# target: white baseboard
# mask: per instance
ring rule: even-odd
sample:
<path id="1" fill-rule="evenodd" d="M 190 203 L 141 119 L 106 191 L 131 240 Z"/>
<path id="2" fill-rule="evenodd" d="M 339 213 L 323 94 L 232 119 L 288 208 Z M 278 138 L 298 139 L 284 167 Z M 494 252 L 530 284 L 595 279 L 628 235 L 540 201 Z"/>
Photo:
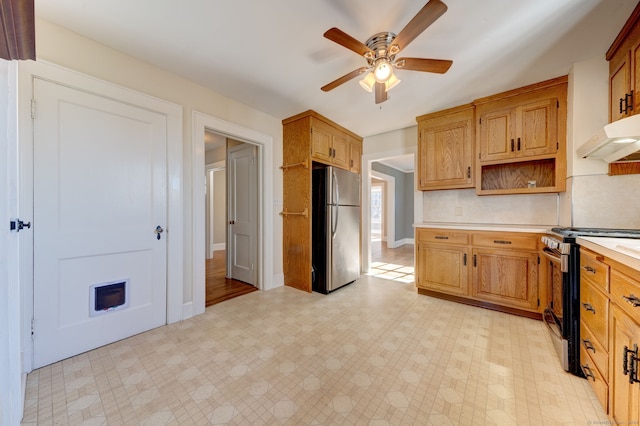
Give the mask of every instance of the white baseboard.
<path id="1" fill-rule="evenodd" d="M 193 302 L 191 301 L 189 302 L 183 303 L 183 307 L 182 320 L 185 320 L 190 318 L 194 316 L 193 307 Z"/>
<path id="2" fill-rule="evenodd" d="M 212 247 L 213 251 L 219 251 L 226 250 L 226 243 L 215 243 L 217 244 L 212 244 Z"/>
<path id="3" fill-rule="evenodd" d="M 405 239 L 397 240 L 398 241 L 388 243 L 387 246 L 389 248 L 397 248 L 407 244 L 414 244 L 414 239 L 412 238 L 403 238 Z"/>
<path id="4" fill-rule="evenodd" d="M 271 285 L 267 283 L 263 286 L 263 290 L 269 290 L 275 288 L 284 286 L 284 273 L 278 273 L 274 274 L 273 279 Z"/>

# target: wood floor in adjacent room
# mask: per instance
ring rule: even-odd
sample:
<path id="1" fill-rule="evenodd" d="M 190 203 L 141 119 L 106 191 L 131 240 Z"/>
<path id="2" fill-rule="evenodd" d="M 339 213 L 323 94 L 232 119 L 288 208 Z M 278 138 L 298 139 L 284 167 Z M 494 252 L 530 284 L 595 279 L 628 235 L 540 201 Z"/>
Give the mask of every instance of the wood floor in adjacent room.
<path id="1" fill-rule="evenodd" d="M 206 259 L 206 307 L 258 290 L 255 286 L 234 279 L 226 278 L 226 251 L 215 251 L 212 259 Z"/>

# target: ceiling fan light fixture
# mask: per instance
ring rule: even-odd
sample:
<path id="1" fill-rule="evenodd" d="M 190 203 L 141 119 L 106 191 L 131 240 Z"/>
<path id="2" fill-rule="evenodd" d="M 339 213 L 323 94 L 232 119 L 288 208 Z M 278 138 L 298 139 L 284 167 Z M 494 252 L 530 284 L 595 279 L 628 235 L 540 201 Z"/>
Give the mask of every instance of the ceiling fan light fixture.
<path id="1" fill-rule="evenodd" d="M 393 88 L 401 82 L 401 80 L 396 77 L 393 73 L 385 83 L 385 88 L 387 92 Z"/>
<path id="2" fill-rule="evenodd" d="M 368 92 L 371 93 L 376 82 L 373 72 L 369 72 L 363 79 L 359 81 L 360 86 Z"/>
<path id="3" fill-rule="evenodd" d="M 393 69 L 390 63 L 385 59 L 378 61 L 373 72 L 376 81 L 380 83 L 385 83 L 393 74 Z"/>

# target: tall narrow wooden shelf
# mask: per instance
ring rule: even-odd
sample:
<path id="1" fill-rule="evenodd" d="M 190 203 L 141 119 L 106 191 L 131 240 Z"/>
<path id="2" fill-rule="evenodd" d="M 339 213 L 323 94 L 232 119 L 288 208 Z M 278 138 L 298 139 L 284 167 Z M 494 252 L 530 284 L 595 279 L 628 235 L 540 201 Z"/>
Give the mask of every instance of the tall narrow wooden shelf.
<path id="1" fill-rule="evenodd" d="M 283 210 L 281 214 L 283 222 L 283 256 L 284 284 L 304 291 L 312 292 L 312 176 L 313 162 L 330 165 L 360 173 L 362 146 L 362 138 L 319 114 L 311 110 L 283 120 L 283 163 L 281 167 L 283 174 Z"/>

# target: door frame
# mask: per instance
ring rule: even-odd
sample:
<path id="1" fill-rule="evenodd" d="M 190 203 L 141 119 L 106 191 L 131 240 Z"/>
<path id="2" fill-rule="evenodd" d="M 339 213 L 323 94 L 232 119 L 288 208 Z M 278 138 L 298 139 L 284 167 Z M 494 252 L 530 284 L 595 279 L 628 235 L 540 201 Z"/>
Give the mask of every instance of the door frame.
<path id="1" fill-rule="evenodd" d="M 214 190 L 215 181 L 214 172 L 225 171 L 225 192 L 226 190 L 226 160 L 222 160 L 214 163 L 205 164 L 205 169 L 207 184 L 209 187 L 209 216 L 204 220 L 210 222 L 209 238 L 211 244 L 205 248 L 205 257 L 209 259 L 208 255 L 213 256 L 213 252 L 215 251 L 213 242 L 215 238 L 214 225 L 216 215 L 214 207 L 215 194 Z M 226 197 L 226 192 L 225 195 L 225 213 L 227 204 Z M 225 232 L 225 250 L 227 244 Z"/>
<path id="2" fill-rule="evenodd" d="M 383 215 L 384 226 L 386 227 L 386 244 L 388 248 L 395 248 L 395 209 L 396 205 L 395 192 L 395 177 L 377 171 L 371 170 L 371 176 L 383 181 L 384 182 Z M 371 230 L 371 201 L 369 196 L 369 233 Z M 381 241 L 385 241 L 383 237 Z"/>
<path id="3" fill-rule="evenodd" d="M 273 238 L 273 212 L 271 206 L 273 206 L 273 137 L 269 135 L 211 115 L 194 110 L 192 114 L 192 146 L 193 194 L 204 194 L 204 144 L 204 134 L 206 130 L 243 142 L 249 143 L 257 146 L 258 180 L 258 287 L 261 291 L 274 287 L 273 276 L 273 253 L 268 244 L 272 244 Z M 192 256 L 192 295 L 192 315 L 197 315 L 205 312 L 206 288 L 205 255 L 204 197 L 193 196 L 192 209 L 192 233 L 193 237 Z"/>
<path id="4" fill-rule="evenodd" d="M 19 203 L 22 220 L 31 221 L 33 217 L 33 200 L 34 190 L 33 171 L 34 165 L 33 148 L 34 136 L 32 116 L 33 79 L 38 78 L 117 101 L 127 103 L 165 115 L 167 119 L 167 262 L 167 324 L 183 320 L 184 245 L 182 184 L 183 180 L 183 152 L 182 148 L 183 132 L 183 110 L 182 106 L 121 86 L 42 60 L 21 62 L 19 66 L 18 89 L 18 98 L 20 174 Z M 22 279 L 23 296 L 22 337 L 24 352 L 23 359 L 25 372 L 30 372 L 33 368 L 33 343 L 31 339 L 31 323 L 34 315 L 33 296 L 34 289 L 33 272 L 33 233 L 20 242 L 20 275 Z M 37 228 L 37 224 L 33 223 L 33 231 Z M 34 112 L 37 114 L 37 103 Z"/>

